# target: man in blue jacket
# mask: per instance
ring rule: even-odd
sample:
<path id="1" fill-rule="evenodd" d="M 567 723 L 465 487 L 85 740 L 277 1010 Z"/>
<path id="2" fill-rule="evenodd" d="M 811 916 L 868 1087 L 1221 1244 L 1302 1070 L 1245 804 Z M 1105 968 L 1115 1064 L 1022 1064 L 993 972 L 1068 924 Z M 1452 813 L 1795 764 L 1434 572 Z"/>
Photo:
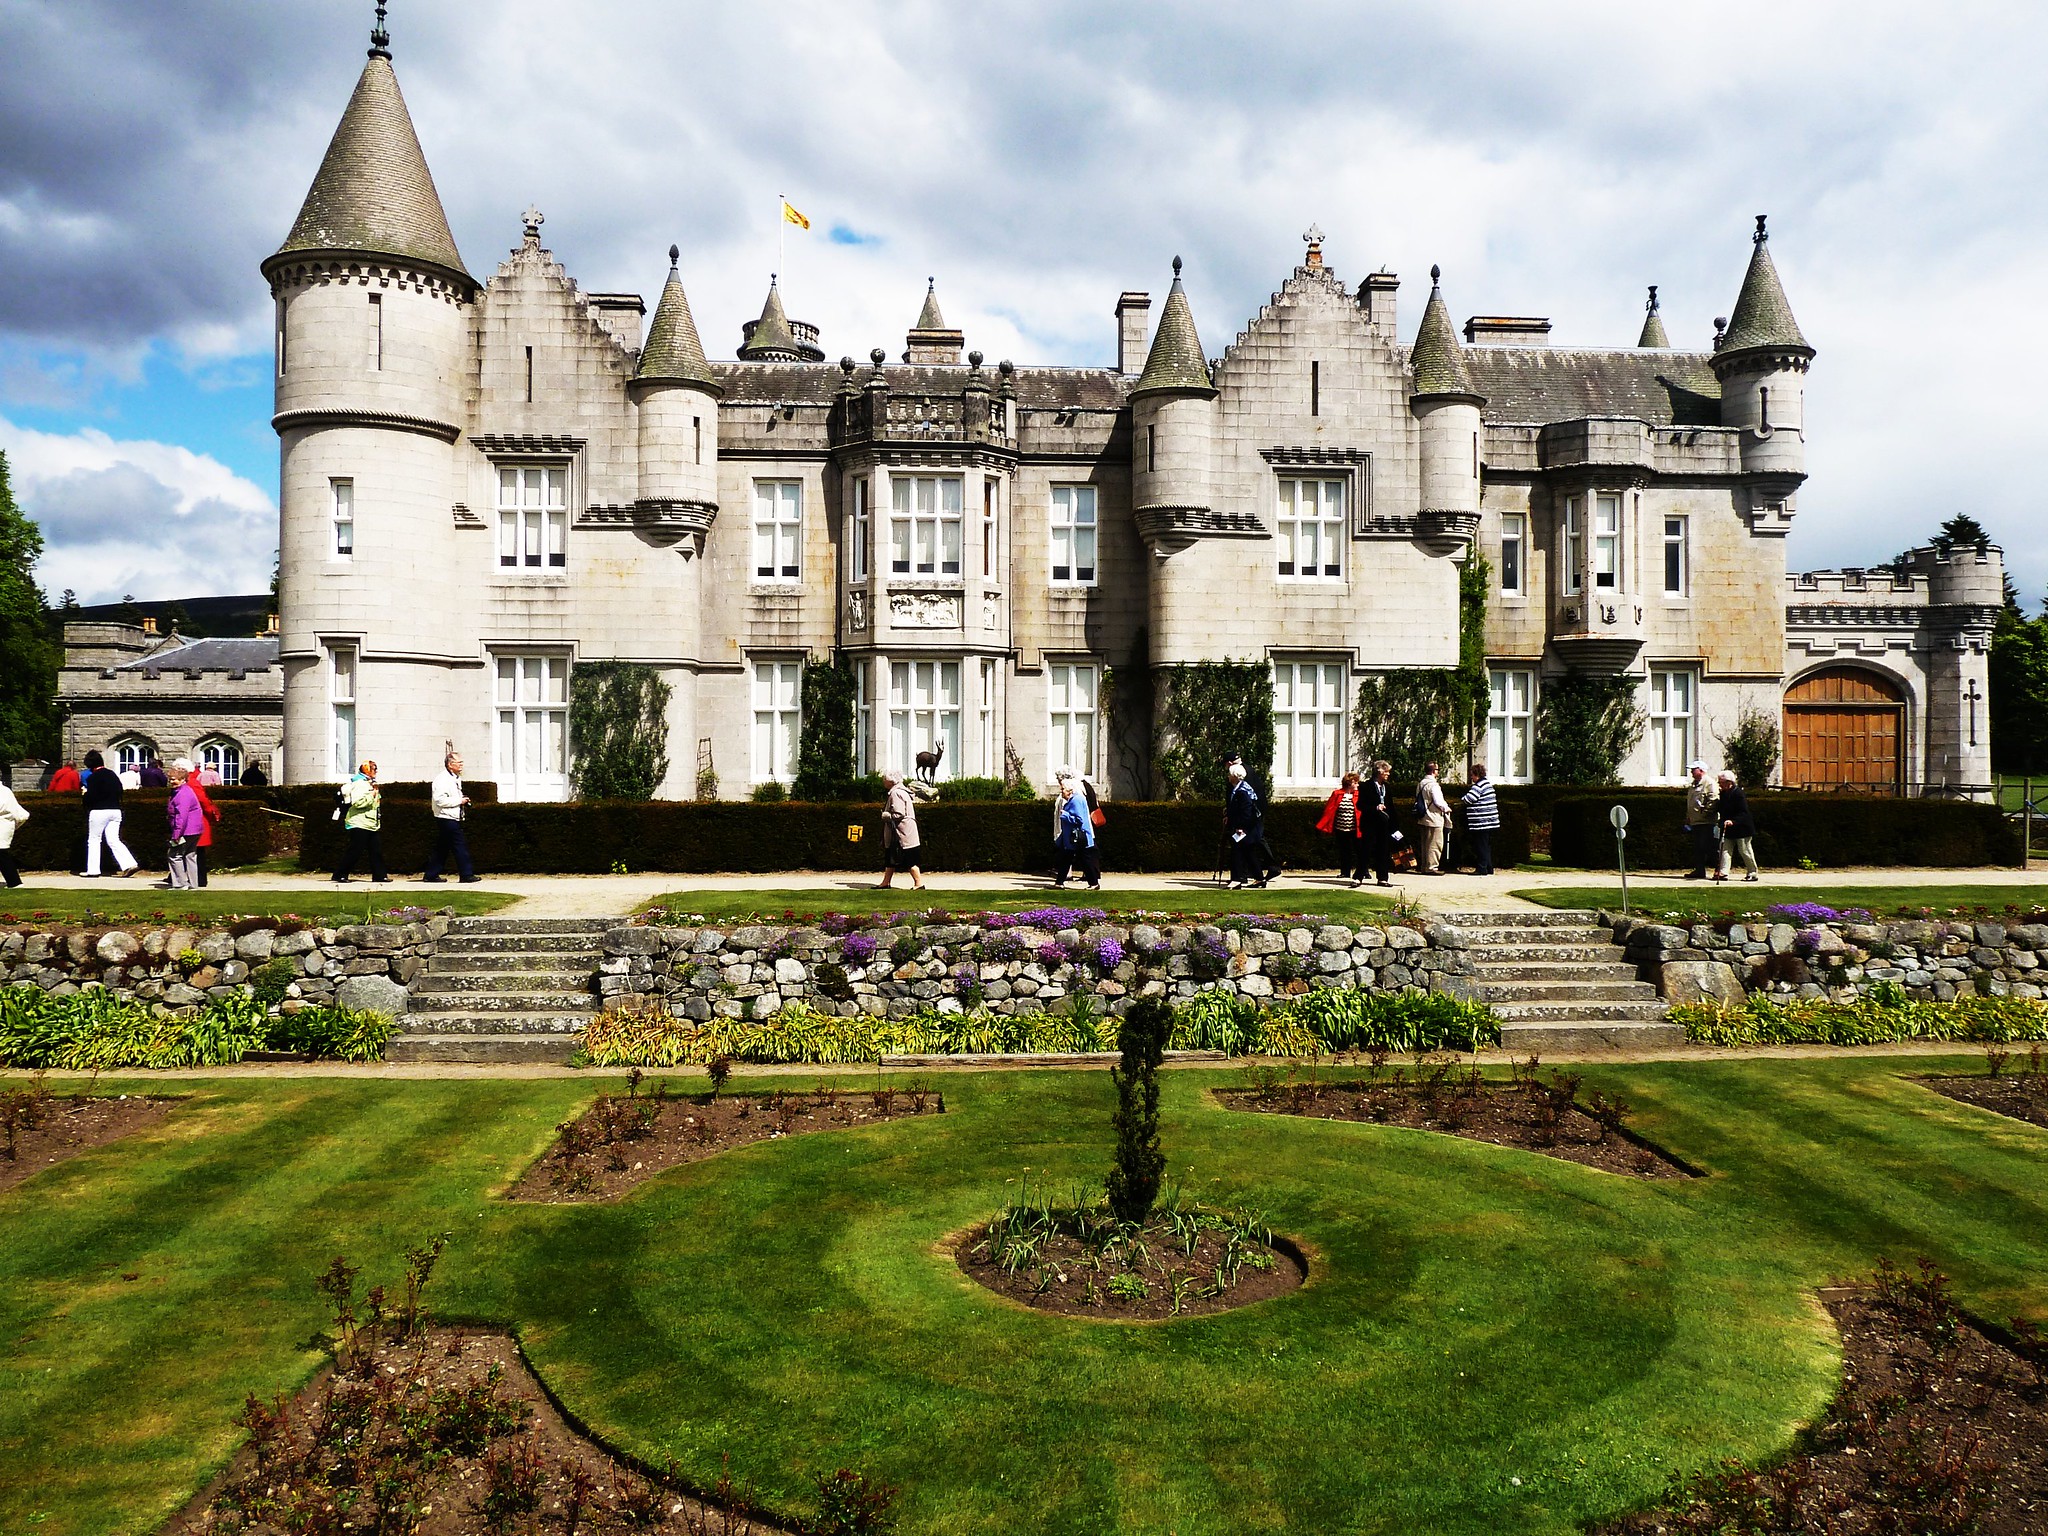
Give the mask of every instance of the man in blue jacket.
<path id="1" fill-rule="evenodd" d="M 1262 805 L 1257 791 L 1250 781 L 1241 760 L 1233 757 L 1228 764 L 1229 787 L 1225 807 L 1225 822 L 1229 845 L 1231 872 L 1230 888 L 1238 889 L 1250 884 L 1263 889 L 1280 870 L 1264 837 Z"/>

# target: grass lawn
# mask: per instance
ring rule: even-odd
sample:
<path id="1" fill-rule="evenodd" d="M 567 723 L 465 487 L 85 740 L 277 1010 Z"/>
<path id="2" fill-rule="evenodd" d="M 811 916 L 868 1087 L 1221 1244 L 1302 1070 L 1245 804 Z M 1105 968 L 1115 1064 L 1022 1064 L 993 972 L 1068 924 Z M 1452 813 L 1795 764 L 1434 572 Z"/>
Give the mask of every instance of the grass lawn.
<path id="1" fill-rule="evenodd" d="M 1174 1174 L 1196 1191 L 1248 1195 L 1318 1256 L 1309 1286 L 1280 1300 L 1210 1318 L 1134 1327 L 1027 1312 L 966 1281 L 935 1245 L 990 1211 L 1007 1179 L 1097 1177 L 1107 1163 L 1111 1088 L 1105 1071 L 948 1077 L 949 1115 L 761 1143 L 663 1174 L 618 1204 L 520 1207 L 496 1198 L 598 1084 L 592 1081 L 200 1080 L 168 1121 L 0 1194 L 0 1531 L 148 1533 L 232 1452 L 242 1396 L 291 1390 L 316 1367 L 314 1272 L 343 1250 L 388 1282 L 403 1246 L 452 1233 L 433 1292 L 442 1313 L 511 1324 L 569 1409 L 631 1452 L 713 1481 L 724 1457 L 774 1508 L 803 1510 L 814 1472 L 845 1464 L 900 1485 L 904 1533 L 1357 1531 L 1562 1534 L 1656 1495 L 1672 1472 L 1779 1449 L 1834 1391 L 1837 1345 L 1810 1289 L 1890 1256 L 1930 1255 L 1954 1275 L 1965 1306 L 2048 1320 L 2048 1133 L 1936 1096 L 1903 1077 L 1931 1064 L 1864 1059 L 1605 1066 L 1586 1075 L 1637 1106 L 1636 1126 L 1715 1176 L 1699 1181 L 1639 1182 L 1532 1154 L 1413 1131 L 1222 1111 L 1205 1094 L 1237 1072 L 1167 1073 L 1164 1140 Z"/>
<path id="2" fill-rule="evenodd" d="M 1312 913 L 1338 920 L 1365 920 L 1394 906 L 1387 895 L 1311 879 L 1260 889 L 1232 891 L 1207 884 L 1165 889 L 1050 889 L 913 890 L 901 885 L 883 891 L 868 883 L 837 890 L 802 889 L 772 890 L 686 889 L 666 893 L 642 905 L 719 920 L 755 917 L 779 921 L 788 913 L 806 919 L 836 913 L 852 915 L 927 911 L 938 907 L 950 912 L 1019 911 L 1050 907 L 1177 913 Z"/>
<path id="3" fill-rule="evenodd" d="M 303 888 L 288 890 L 211 889 L 191 891 L 163 891 L 140 877 L 132 881 L 104 880 L 93 889 L 23 887 L 0 891 L 0 923 L 212 923 L 227 917 L 292 915 L 326 925 L 372 921 L 389 909 L 413 903 L 435 908 L 450 907 L 463 916 L 493 912 L 520 899 L 506 893 L 465 891 L 458 888 L 431 893 L 416 892 L 409 886 L 382 893 L 361 885 L 329 891 Z"/>
<path id="4" fill-rule="evenodd" d="M 2048 884 L 1861 886 L 1855 884 L 1790 886 L 1741 882 L 1711 883 L 1666 877 L 1629 881 L 1631 910 L 1641 913 L 1700 912 L 1731 915 L 1760 911 L 1772 905 L 1808 902 L 1843 908 L 1863 908 L 1878 917 L 1937 915 L 2014 909 L 2025 911 L 2048 906 Z M 1553 908 L 1621 908 L 1619 882 L 1596 885 L 1516 889 L 1513 895 Z"/>

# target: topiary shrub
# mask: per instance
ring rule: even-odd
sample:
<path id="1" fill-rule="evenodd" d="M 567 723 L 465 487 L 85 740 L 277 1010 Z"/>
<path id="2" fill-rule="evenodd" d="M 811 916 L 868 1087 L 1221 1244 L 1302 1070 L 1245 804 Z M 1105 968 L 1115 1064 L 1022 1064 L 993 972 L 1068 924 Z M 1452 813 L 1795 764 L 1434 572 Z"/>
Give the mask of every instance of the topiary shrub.
<path id="1" fill-rule="evenodd" d="M 571 677 L 568 728 L 574 747 L 573 780 L 577 799 L 650 801 L 668 770 L 666 709 L 673 691 L 652 665 L 609 661 L 576 664 Z"/>
<path id="2" fill-rule="evenodd" d="M 1780 749 L 1780 729 L 1776 716 L 1751 704 L 1745 704 L 1739 713 L 1733 730 L 1718 738 L 1722 746 L 1726 765 L 1746 791 L 1766 786 L 1777 763 Z"/>
<path id="3" fill-rule="evenodd" d="M 1166 1162 L 1158 1137 L 1158 1072 L 1173 1024 L 1172 1008 L 1161 998 L 1147 998 L 1132 1006 L 1124 1016 L 1119 1034 L 1120 1062 L 1112 1071 L 1118 1102 L 1113 1118 L 1116 1141 L 1115 1161 L 1107 1180 L 1107 1199 L 1113 1213 L 1122 1222 L 1143 1223 L 1157 1200 Z"/>
<path id="4" fill-rule="evenodd" d="M 788 789 L 778 780 L 769 780 L 754 786 L 750 793 L 750 802 L 760 804 L 784 803 L 790 798 Z"/>
<path id="5" fill-rule="evenodd" d="M 801 673 L 800 720 L 796 770 L 791 791 L 795 799 L 809 801 L 844 799 L 855 765 L 856 680 L 853 665 L 843 656 L 829 663 L 806 659 Z"/>
<path id="6" fill-rule="evenodd" d="M 1550 784 L 1607 785 L 1618 783 L 1618 766 L 1641 738 L 1647 720 L 1635 697 L 1635 680 L 1627 675 L 1603 676 L 1573 673 L 1545 682 L 1537 707 L 1535 760 L 1538 780 Z"/>

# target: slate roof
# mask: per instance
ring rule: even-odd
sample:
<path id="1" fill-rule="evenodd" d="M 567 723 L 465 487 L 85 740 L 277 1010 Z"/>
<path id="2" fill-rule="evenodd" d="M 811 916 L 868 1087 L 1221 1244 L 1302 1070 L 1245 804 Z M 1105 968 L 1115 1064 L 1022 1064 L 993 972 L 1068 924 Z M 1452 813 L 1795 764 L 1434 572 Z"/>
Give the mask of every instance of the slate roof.
<path id="1" fill-rule="evenodd" d="M 928 279 L 928 291 L 914 329 L 926 331 L 941 331 L 947 329 L 935 293 L 935 279 Z"/>
<path id="2" fill-rule="evenodd" d="M 836 363 L 762 362 L 715 362 L 709 365 L 714 376 L 724 387 L 726 405 L 767 404 L 831 404 L 846 377 Z M 1016 401 L 1024 409 L 1055 409 L 1118 410 L 1124 405 L 1126 379 L 1112 368 L 1019 367 L 1014 374 Z M 892 392 L 907 395 L 958 395 L 970 374 L 964 366 L 890 365 L 883 372 Z M 993 393 L 1001 389 L 997 370 L 984 368 L 982 376 Z M 860 386 L 873 376 L 871 368 L 862 365 L 853 376 Z"/>
<path id="3" fill-rule="evenodd" d="M 761 315 L 741 352 L 743 356 L 779 353 L 799 355 L 800 349 L 786 316 L 776 279 L 771 277 L 771 285 Z"/>
<path id="4" fill-rule="evenodd" d="M 1461 346 L 1438 282 L 1438 269 L 1432 268 L 1432 289 L 1410 355 L 1410 363 L 1415 377 L 1415 396 L 1483 394 L 1483 390 L 1475 389 L 1464 363 Z"/>
<path id="5" fill-rule="evenodd" d="M 1659 426 L 1718 425 L 1721 389 L 1707 353 L 1629 349 L 1505 347 L 1466 348 L 1462 360 L 1473 392 L 1487 397 L 1481 414 L 1488 423 L 1529 425 L 1607 415 L 1631 417 Z"/>
<path id="6" fill-rule="evenodd" d="M 164 648 L 149 655 L 120 665 L 113 670 L 125 672 L 142 672 L 152 676 L 165 671 L 252 671 L 276 666 L 279 653 L 279 638 L 274 636 L 239 638 L 206 638 Z"/>
<path id="7" fill-rule="evenodd" d="M 300 211 L 277 256 L 303 251 L 357 251 L 414 259 L 467 276 L 389 59 L 373 55 L 367 62 Z"/>
<path id="8" fill-rule="evenodd" d="M 1168 390 L 1196 390 L 1213 393 L 1213 385 L 1180 275 L 1182 259 L 1174 257 L 1174 278 L 1143 370 L 1132 389 L 1132 396 Z"/>
<path id="9" fill-rule="evenodd" d="M 1811 351 L 1794 318 L 1774 266 L 1760 220 L 1752 257 L 1719 352 L 1723 355 L 1743 349 L 1763 347 L 1797 347 Z"/>
<path id="10" fill-rule="evenodd" d="M 671 246 L 671 267 L 638 362 L 637 378 L 652 380 L 675 380 L 716 387 L 716 381 L 707 360 L 676 266 L 677 248 Z"/>

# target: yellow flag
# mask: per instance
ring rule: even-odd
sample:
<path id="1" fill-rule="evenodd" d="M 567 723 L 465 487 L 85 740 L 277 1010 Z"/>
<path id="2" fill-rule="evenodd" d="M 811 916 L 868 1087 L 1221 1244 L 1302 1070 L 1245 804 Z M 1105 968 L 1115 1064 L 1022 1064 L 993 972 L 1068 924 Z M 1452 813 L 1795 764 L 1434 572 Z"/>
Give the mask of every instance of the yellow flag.
<path id="1" fill-rule="evenodd" d="M 784 222 L 797 225 L 807 231 L 811 226 L 811 221 L 784 199 L 782 206 Z"/>

